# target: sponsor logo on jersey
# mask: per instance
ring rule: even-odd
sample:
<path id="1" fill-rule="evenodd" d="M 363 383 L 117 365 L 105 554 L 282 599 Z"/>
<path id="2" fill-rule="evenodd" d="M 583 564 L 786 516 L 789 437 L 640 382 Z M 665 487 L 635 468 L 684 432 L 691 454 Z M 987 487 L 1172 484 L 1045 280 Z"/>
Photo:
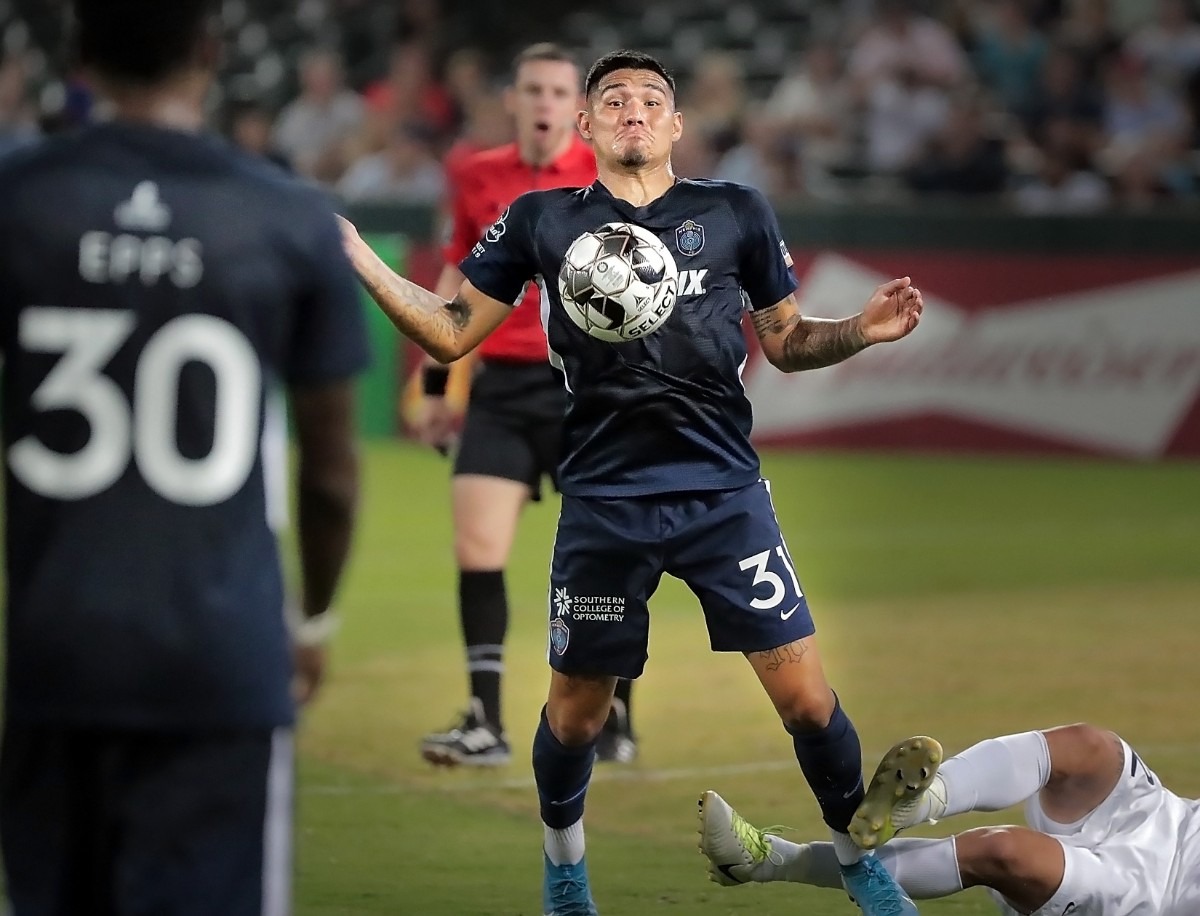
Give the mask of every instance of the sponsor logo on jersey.
<path id="1" fill-rule="evenodd" d="M 676 229 L 676 237 L 677 247 L 681 254 L 690 257 L 699 253 L 704 245 L 704 227 L 692 220 L 687 220 Z"/>
<path id="2" fill-rule="evenodd" d="M 486 232 L 484 238 L 489 243 L 495 243 L 506 233 L 506 220 L 510 210 L 507 207 L 500 216 L 489 228 Z"/>
<path id="3" fill-rule="evenodd" d="M 700 295 L 705 294 L 704 280 L 708 272 L 708 268 L 703 269 L 689 269 L 679 271 L 679 296 Z"/>
<path id="4" fill-rule="evenodd" d="M 161 201 L 157 183 L 150 181 L 144 181 L 137 184 L 128 200 L 118 204 L 114 212 L 115 223 L 122 229 L 140 231 L 160 232 L 169 226 L 171 219 L 171 210 Z"/>
<path id="5" fill-rule="evenodd" d="M 572 599 L 565 588 L 556 588 L 554 594 L 554 603 L 557 615 L 560 617 L 569 615 L 572 603 Z"/>
<path id="6" fill-rule="evenodd" d="M 625 598 L 621 597 L 596 595 L 580 596 L 572 596 L 565 587 L 554 587 L 553 602 L 556 619 L 564 617 L 579 621 L 610 622 L 619 622 L 624 619 L 625 607 Z"/>

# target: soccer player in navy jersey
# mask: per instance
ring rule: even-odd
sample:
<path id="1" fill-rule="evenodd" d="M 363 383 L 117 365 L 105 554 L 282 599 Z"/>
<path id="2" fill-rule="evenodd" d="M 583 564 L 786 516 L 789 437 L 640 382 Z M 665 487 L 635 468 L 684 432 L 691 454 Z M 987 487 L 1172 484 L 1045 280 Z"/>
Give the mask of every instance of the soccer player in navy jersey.
<path id="1" fill-rule="evenodd" d="M 73 0 L 79 61 L 111 109 L 111 120 L 7 157 L 0 164 L 0 327 L 7 583 L 4 733 L 0 767 L 0 831 L 8 896 L 15 916 L 136 913 L 282 916 L 290 911 L 291 759 L 295 701 L 311 698 L 322 677 L 330 607 L 349 547 L 358 490 L 351 380 L 366 364 L 367 348 L 358 292 L 329 203 L 273 166 L 203 134 L 205 101 L 217 60 L 213 4 L 206 0 Z M 298 522 L 303 620 L 290 636 L 272 516 L 278 519 L 271 433 L 286 427 L 270 408 L 290 393 L 298 451 Z"/>
<path id="2" fill-rule="evenodd" d="M 475 347 L 504 319 L 530 277 L 540 277 L 550 357 L 564 369 L 568 400 L 559 473 L 563 501 L 551 569 L 550 689 L 532 751 L 544 826 L 544 913 L 559 916 L 596 914 L 584 863 L 583 808 L 598 734 L 608 714 L 616 678 L 639 676 L 646 658 L 649 599 L 664 572 L 684 580 L 701 600 L 713 649 L 744 652 L 793 739 L 796 757 L 831 829 L 847 888 L 865 913 L 875 916 L 915 914 L 915 907 L 875 858 L 863 855 L 846 831 L 863 794 L 860 739 L 824 676 L 809 610 L 777 522 L 756 453 L 750 443 L 751 409 L 739 377 L 748 354 L 741 324 L 747 307 L 766 359 L 786 372 L 832 365 L 875 343 L 900 339 L 917 327 L 922 297 L 907 277 L 880 286 L 859 314 L 838 321 L 801 317 L 793 294 L 797 284 L 773 213 L 760 193 L 732 183 L 676 179 L 670 164 L 671 148 L 684 128 L 671 77 L 654 58 L 624 50 L 598 59 L 585 79 L 586 109 L 578 114 L 578 128 L 596 152 L 599 179 L 588 188 L 535 191 L 519 197 L 460 265 L 466 281 L 450 303 L 392 273 L 344 222 L 347 251 L 367 289 L 400 330 L 441 361 L 452 361 Z M 641 339 L 613 344 L 586 334 L 565 312 L 555 282 L 572 241 L 610 222 L 630 223 L 659 237 L 683 276 L 674 310 L 659 329 Z"/>
<path id="3" fill-rule="evenodd" d="M 542 476 L 556 477 L 566 399 L 561 373 L 549 364 L 537 285 L 530 283 L 520 304 L 472 355 L 454 365 L 453 372 L 470 378 L 470 399 L 454 459 L 452 493 L 460 624 L 466 651 L 470 698 L 467 711 L 447 730 L 426 735 L 420 744 L 423 758 L 440 765 L 490 766 L 507 763 L 511 755 L 502 717 L 501 686 L 509 611 L 504 572 L 524 504 L 541 498 Z M 529 190 L 589 185 L 596 177 L 595 155 L 578 134 L 573 120 L 579 105 L 581 72 L 567 52 L 552 44 L 533 44 L 518 54 L 513 65 L 513 85 L 506 96 L 515 121 L 515 142 L 465 157 L 448 176 L 451 232 L 442 252 L 446 262 L 434 291 L 452 298 L 464 282 L 458 264 L 517 196 Z M 420 440 L 445 449 L 455 425 L 453 408 L 445 396 L 451 370 L 429 358 L 419 371 L 424 396 L 413 411 L 412 427 Z M 629 763 L 637 753 L 630 720 L 631 683 L 622 679 L 597 746 L 597 759 Z"/>

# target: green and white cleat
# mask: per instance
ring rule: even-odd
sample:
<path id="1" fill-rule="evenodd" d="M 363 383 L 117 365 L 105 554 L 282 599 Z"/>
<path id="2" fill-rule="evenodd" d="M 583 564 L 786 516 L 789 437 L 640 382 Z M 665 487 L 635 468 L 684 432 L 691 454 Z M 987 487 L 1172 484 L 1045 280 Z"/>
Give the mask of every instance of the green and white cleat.
<path id="1" fill-rule="evenodd" d="M 773 856 L 767 833 L 744 820 L 716 791 L 708 790 L 699 799 L 700 840 L 699 849 L 708 859 L 709 879 L 722 886 L 736 886 L 752 881 L 752 871 Z"/>
<path id="2" fill-rule="evenodd" d="M 865 797 L 853 816 L 848 832 L 858 846 L 866 850 L 875 849 L 892 839 L 898 831 L 920 823 L 918 815 L 922 799 L 933 783 L 943 756 L 943 748 L 934 738 L 919 736 L 898 743 L 882 759 L 866 790 Z"/>

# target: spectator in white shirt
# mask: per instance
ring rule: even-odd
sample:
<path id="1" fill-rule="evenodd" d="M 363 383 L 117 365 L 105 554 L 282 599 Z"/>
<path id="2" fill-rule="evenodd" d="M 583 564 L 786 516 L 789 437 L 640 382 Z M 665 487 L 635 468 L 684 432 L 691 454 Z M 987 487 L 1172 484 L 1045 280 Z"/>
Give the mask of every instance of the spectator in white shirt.
<path id="1" fill-rule="evenodd" d="M 276 148 L 288 158 L 302 175 L 324 181 L 336 181 L 345 168 L 345 142 L 361 129 L 363 122 L 363 106 L 358 96 L 343 86 L 341 62 L 336 53 L 323 49 L 315 49 L 305 54 L 300 63 L 301 95 L 282 110 L 276 126 L 274 139 Z"/>
<path id="2" fill-rule="evenodd" d="M 356 201 L 433 204 L 440 200 L 444 192 L 444 173 L 432 149 L 432 134 L 429 128 L 418 123 L 403 124 L 393 131 L 386 146 L 382 151 L 359 160 L 351 166 L 337 186 L 337 190 L 346 201 Z"/>

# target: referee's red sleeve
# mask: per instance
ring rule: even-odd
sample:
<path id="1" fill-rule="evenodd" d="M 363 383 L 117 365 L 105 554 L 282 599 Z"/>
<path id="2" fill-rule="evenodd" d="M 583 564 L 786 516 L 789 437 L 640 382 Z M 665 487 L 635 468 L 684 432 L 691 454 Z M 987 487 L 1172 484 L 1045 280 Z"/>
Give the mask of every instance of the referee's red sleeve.
<path id="1" fill-rule="evenodd" d="M 474 224 L 467 201 L 469 195 L 464 192 L 462 170 L 455 169 L 447 173 L 446 178 L 449 200 L 449 211 L 450 225 L 442 251 L 444 262 L 456 266 L 467 256 L 482 234 L 479 228 Z"/>

